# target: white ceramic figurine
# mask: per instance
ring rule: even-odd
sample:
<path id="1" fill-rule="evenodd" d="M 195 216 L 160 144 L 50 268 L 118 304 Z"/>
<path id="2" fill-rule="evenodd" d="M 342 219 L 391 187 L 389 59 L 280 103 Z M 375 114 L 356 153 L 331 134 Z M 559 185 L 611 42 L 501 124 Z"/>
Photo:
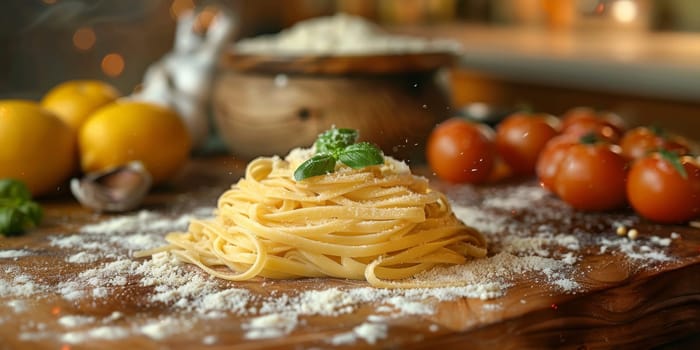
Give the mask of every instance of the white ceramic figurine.
<path id="1" fill-rule="evenodd" d="M 192 137 L 195 148 L 202 146 L 209 134 L 208 107 L 214 70 L 222 49 L 228 41 L 235 28 L 236 20 L 231 16 L 220 9 L 204 33 L 197 33 L 194 26 L 198 15 L 190 10 L 179 17 L 173 51 L 168 53 L 149 67 L 145 74 L 141 90 L 131 95 L 130 98 L 159 104 L 175 109 L 183 119 Z"/>

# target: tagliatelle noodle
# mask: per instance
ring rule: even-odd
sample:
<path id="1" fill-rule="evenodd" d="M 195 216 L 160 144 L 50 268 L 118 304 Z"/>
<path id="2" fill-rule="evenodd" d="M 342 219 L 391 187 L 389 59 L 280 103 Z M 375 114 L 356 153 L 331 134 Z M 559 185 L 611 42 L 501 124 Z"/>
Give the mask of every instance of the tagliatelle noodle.
<path id="1" fill-rule="evenodd" d="M 330 277 L 367 280 L 372 286 L 390 288 L 433 287 L 460 285 L 459 281 L 436 285 L 421 283 L 407 278 L 437 265 L 465 263 L 468 259 L 486 256 L 486 240 L 477 230 L 465 225 L 455 217 L 445 196 L 429 188 L 427 179 L 412 174 L 405 164 L 387 157 L 384 164 L 355 170 L 339 163 L 335 172 L 298 181 L 293 178 L 294 169 L 303 160 L 302 151 L 293 152 L 285 159 L 274 157 L 257 158 L 249 163 L 244 177 L 219 197 L 215 218 L 206 220 L 192 220 L 187 232 L 174 232 L 167 235 L 168 246 L 150 252 L 140 252 L 139 257 L 167 249 L 183 261 L 196 265 L 216 277 L 236 281 L 247 280 L 257 277 L 288 279 L 307 277 Z"/>

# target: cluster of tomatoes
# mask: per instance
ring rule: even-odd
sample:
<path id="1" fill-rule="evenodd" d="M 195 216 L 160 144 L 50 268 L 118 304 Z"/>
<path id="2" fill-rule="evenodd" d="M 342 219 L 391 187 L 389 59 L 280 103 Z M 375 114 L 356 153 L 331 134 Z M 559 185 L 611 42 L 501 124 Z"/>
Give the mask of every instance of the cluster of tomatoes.
<path id="1" fill-rule="evenodd" d="M 579 107 L 570 110 L 559 118 L 546 114 L 516 113 L 506 118 L 494 128 L 454 117 L 436 126 L 429 137 L 426 150 L 427 160 L 434 173 L 443 180 L 455 183 L 482 183 L 495 181 L 508 176 L 537 176 L 542 186 L 576 209 L 591 211 L 604 211 L 618 209 L 629 205 L 640 215 L 655 222 L 670 223 L 684 222 L 700 217 L 700 161 L 691 155 L 691 147 L 688 141 L 681 137 L 667 134 L 657 128 L 641 126 L 627 131 L 621 119 L 616 114 Z"/>

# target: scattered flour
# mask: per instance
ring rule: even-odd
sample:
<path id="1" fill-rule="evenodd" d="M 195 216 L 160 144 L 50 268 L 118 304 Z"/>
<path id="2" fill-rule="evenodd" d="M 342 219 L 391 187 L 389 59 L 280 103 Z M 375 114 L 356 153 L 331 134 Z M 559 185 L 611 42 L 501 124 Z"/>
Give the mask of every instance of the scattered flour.
<path id="1" fill-rule="evenodd" d="M 612 238 L 603 237 L 600 239 L 601 249 L 601 253 L 608 251 L 616 250 L 623 254 L 628 258 L 637 261 L 641 266 L 651 262 L 663 262 L 673 260 L 660 248 L 667 247 L 670 243 L 670 239 L 652 236 L 650 239 L 641 239 L 631 240 L 626 237 Z"/>
<path id="2" fill-rule="evenodd" d="M 10 258 L 15 259 L 26 256 L 31 255 L 31 252 L 30 252 L 26 250 L 1 250 L 0 253 L 0 259 Z"/>
<path id="3" fill-rule="evenodd" d="M 211 345 L 215 344 L 218 340 L 217 336 L 213 335 L 207 335 L 202 338 L 202 344 L 207 345 Z"/>
<path id="4" fill-rule="evenodd" d="M 501 310 L 504 308 L 503 305 L 502 305 L 498 303 L 486 303 L 488 304 L 484 304 L 482 307 L 483 310 L 492 311 L 496 311 Z"/>
<path id="5" fill-rule="evenodd" d="M 124 317 L 123 313 L 122 313 L 118 311 L 114 311 L 114 312 L 102 320 L 104 324 L 105 323 L 108 323 L 113 322 L 120 319 Z"/>
<path id="6" fill-rule="evenodd" d="M 490 214 L 482 209 L 475 207 L 469 206 L 453 205 L 452 209 L 454 213 L 461 221 L 485 234 L 491 234 L 502 233 L 507 222 L 507 218 Z"/>
<path id="7" fill-rule="evenodd" d="M 115 326 L 99 326 L 101 327 L 94 328 L 84 331 L 77 331 L 64 333 L 60 339 L 63 342 L 71 344 L 76 344 L 91 340 L 116 340 L 125 338 L 132 334 L 127 328 Z"/>
<path id="8" fill-rule="evenodd" d="M 545 190 L 538 187 L 535 188 L 531 187 L 519 187 L 512 191 L 510 196 L 506 197 L 502 197 L 494 196 L 486 198 L 482 203 L 482 207 L 491 207 L 503 209 L 522 209 L 531 207 L 533 203 L 546 197 L 548 194 Z"/>
<path id="9" fill-rule="evenodd" d="M 70 315 L 66 315 L 59 318 L 58 323 L 64 327 L 69 328 L 74 328 L 93 323 L 95 322 L 96 318 L 91 316 Z"/>
<path id="10" fill-rule="evenodd" d="M 297 315 L 293 314 L 288 314 L 274 313 L 251 319 L 248 323 L 244 324 L 242 328 L 246 330 L 245 337 L 247 339 L 256 339 L 277 338 L 288 334 L 295 328 L 298 323 Z"/>
<path id="11" fill-rule="evenodd" d="M 50 237 L 50 244 L 57 247 L 69 249 L 78 249 L 91 252 L 92 256 L 73 257 L 75 263 L 84 263 L 93 261 L 81 261 L 85 259 L 91 260 L 95 257 L 102 257 L 115 258 L 115 248 L 126 250 L 130 253 L 134 251 L 155 248 L 163 244 L 163 234 L 172 231 L 185 231 L 191 219 L 211 217 L 215 208 L 209 207 L 195 208 L 191 213 L 174 217 L 150 211 L 143 210 L 135 214 L 119 216 L 96 223 L 83 226 L 80 230 L 80 234 L 57 236 Z"/>
<path id="12" fill-rule="evenodd" d="M 359 339 L 363 339 L 370 344 L 374 344 L 379 340 L 387 337 L 388 329 L 387 324 L 381 323 L 376 323 L 366 322 L 353 328 L 352 332 L 342 333 L 330 339 L 330 343 L 333 345 L 347 345 L 355 343 Z"/>
<path id="13" fill-rule="evenodd" d="M 331 338 L 329 342 L 334 346 L 347 345 L 353 344 L 357 341 L 357 337 L 354 332 L 345 332 L 347 333 L 342 333 L 338 334 Z"/>
<path id="14" fill-rule="evenodd" d="M 85 251 L 81 251 L 66 258 L 66 261 L 70 263 L 82 264 L 91 263 L 98 261 L 101 257 L 97 254 L 93 254 Z"/>
<path id="15" fill-rule="evenodd" d="M 657 236 L 653 236 L 649 237 L 650 242 L 659 246 L 666 247 L 670 245 L 671 244 L 671 240 L 673 237 L 673 235 L 671 235 L 671 238 L 662 238 Z"/>
<path id="16" fill-rule="evenodd" d="M 123 259 L 104 263 L 99 267 L 88 269 L 82 272 L 74 279 L 67 281 L 60 282 L 58 286 L 60 292 L 66 300 L 75 300 L 84 296 L 84 289 L 91 290 L 95 288 L 125 286 L 129 272 L 134 270 L 138 266 L 138 262 L 127 259 Z"/>
<path id="17" fill-rule="evenodd" d="M 83 227 L 78 234 L 48 236 L 49 244 L 70 251 L 65 264 L 89 264 L 79 273 L 67 275 L 56 286 L 34 279 L 20 266 L 6 267 L 0 277 L 0 297 L 19 298 L 53 293 L 70 302 L 81 303 L 86 299 L 98 300 L 119 295 L 128 287 L 144 288 L 147 303 L 159 307 L 167 307 L 170 312 L 163 318 L 141 320 L 138 326 L 128 328 L 110 324 L 124 317 L 120 312 L 101 318 L 79 315 L 66 315 L 57 319 L 58 324 L 69 331 L 55 336 L 63 343 L 76 344 L 91 340 L 114 340 L 136 335 L 162 340 L 191 328 L 197 318 L 219 318 L 234 314 L 248 319 L 241 327 L 247 340 L 284 337 L 302 325 L 308 316 L 335 317 L 352 313 L 369 305 L 375 310 L 364 322 L 351 331 L 337 334 L 327 341 L 333 345 L 353 344 L 361 340 L 371 345 L 388 337 L 390 320 L 407 315 L 433 315 L 436 302 L 470 298 L 489 300 L 503 296 L 515 280 L 524 276 L 553 291 L 577 293 L 585 290 L 575 280 L 583 269 L 578 263 L 584 248 L 601 245 L 601 253 L 623 254 L 640 266 L 672 260 L 665 251 L 680 234 L 666 238 L 651 236 L 632 240 L 614 235 L 618 225 L 632 226 L 635 222 L 627 218 L 613 218 L 603 226 L 587 227 L 593 234 L 577 231 L 587 217 L 573 212 L 567 213 L 565 218 L 555 217 L 565 209 L 549 210 L 542 204 L 546 194 L 537 186 L 524 186 L 506 196 L 485 196 L 482 203 L 453 203 L 453 210 L 460 219 L 483 232 L 489 243 L 489 257 L 469 261 L 463 265 L 437 267 L 413 277 L 414 281 L 447 282 L 461 281 L 463 285 L 443 288 L 383 289 L 351 286 L 283 292 L 275 291 L 261 295 L 216 279 L 191 266 L 183 264 L 168 252 L 158 253 L 147 259 L 132 259 L 132 251 L 164 245 L 163 234 L 170 231 L 185 230 L 190 218 L 211 216 L 214 208 L 201 208 L 187 214 L 175 217 L 145 211 L 117 217 Z M 0 250 L 0 258 L 17 258 L 33 254 L 26 250 Z M 215 344 L 218 340 L 217 335 L 209 334 L 200 339 L 202 344 Z M 9 306 L 18 313 L 26 309 L 20 300 L 13 300 Z M 23 338 L 41 336 L 41 332 L 27 330 Z M 498 310 L 498 302 L 484 305 L 484 310 Z M 522 230 L 523 222 L 532 228 L 526 232 Z M 555 220 L 561 224 L 555 227 L 546 223 Z M 440 328 L 435 324 L 431 332 Z"/>
<path id="18" fill-rule="evenodd" d="M 6 302 L 6 305 L 11 308 L 14 313 L 20 313 L 25 312 L 28 308 L 27 302 L 23 300 L 10 300 Z"/>
<path id="19" fill-rule="evenodd" d="M 136 214 L 120 216 L 94 224 L 83 226 L 80 231 L 84 233 L 100 235 L 111 235 L 115 233 L 135 233 L 139 234 L 148 233 L 159 233 L 177 230 L 185 230 L 191 219 L 212 216 L 215 208 L 209 207 L 195 208 L 191 213 L 172 218 L 155 212 L 144 210 L 140 211 Z"/>
<path id="20" fill-rule="evenodd" d="M 370 344 L 375 344 L 377 340 L 386 338 L 388 329 L 387 325 L 379 323 L 378 324 L 372 323 L 363 323 L 353 329 L 353 333 L 366 341 Z"/>
<path id="21" fill-rule="evenodd" d="M 145 324 L 140 327 L 140 332 L 152 339 L 161 340 L 166 338 L 174 334 L 186 331 L 191 327 L 191 322 L 187 322 L 173 318 L 164 318 Z"/>
<path id="22" fill-rule="evenodd" d="M 367 316 L 367 321 L 375 323 L 379 323 L 388 321 L 389 317 L 382 315 L 371 315 Z"/>
<path id="23" fill-rule="evenodd" d="M 23 273 L 17 268 L 8 267 L 3 270 L 5 276 L 10 277 L 10 280 L 0 276 L 0 297 L 30 297 L 49 290 L 47 286 L 33 280 L 31 276 Z"/>

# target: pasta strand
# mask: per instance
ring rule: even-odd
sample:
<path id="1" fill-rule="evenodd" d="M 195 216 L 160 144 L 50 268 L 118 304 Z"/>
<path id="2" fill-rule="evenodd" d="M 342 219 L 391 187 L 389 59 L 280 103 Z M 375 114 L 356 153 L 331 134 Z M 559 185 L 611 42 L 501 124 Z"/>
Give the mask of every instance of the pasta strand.
<path id="1" fill-rule="evenodd" d="M 195 265 L 216 277 L 235 281 L 248 280 L 256 277 L 277 278 L 330 277 L 367 280 L 373 286 L 387 288 L 434 287 L 461 283 L 427 285 L 406 279 L 437 265 L 465 263 L 468 259 L 486 256 L 486 241 L 478 231 L 465 225 L 455 217 L 445 196 L 430 189 L 426 178 L 412 175 L 404 164 L 387 157 L 383 165 L 354 169 L 338 164 L 335 173 L 297 181 L 293 180 L 293 171 L 301 160 L 261 157 L 249 163 L 244 177 L 219 197 L 215 219 L 193 220 L 186 232 L 174 232 L 167 235 L 168 246 L 147 252 L 140 252 L 139 256 L 166 250 L 181 260 Z"/>

